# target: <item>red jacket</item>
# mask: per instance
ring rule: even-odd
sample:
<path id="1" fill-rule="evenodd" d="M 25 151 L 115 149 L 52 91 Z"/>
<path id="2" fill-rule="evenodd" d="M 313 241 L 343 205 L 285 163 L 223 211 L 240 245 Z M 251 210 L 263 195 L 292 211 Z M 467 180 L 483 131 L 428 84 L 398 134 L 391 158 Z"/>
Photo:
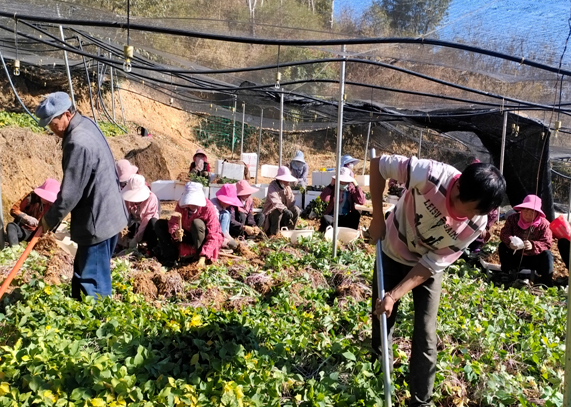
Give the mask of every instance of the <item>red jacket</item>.
<path id="1" fill-rule="evenodd" d="M 530 256 L 537 255 L 547 250 L 551 250 L 552 240 L 552 233 L 549 227 L 550 223 L 546 219 L 542 217 L 541 222 L 535 229 L 532 225 L 527 231 L 518 226 L 519 213 L 515 213 L 508 217 L 505 224 L 502 229 L 500 234 L 500 238 L 503 243 L 509 247 L 511 236 L 516 236 L 522 239 L 523 241 L 528 240 L 532 243 L 532 249 L 524 251 L 524 255 Z"/>
<path id="2" fill-rule="evenodd" d="M 193 220 L 198 218 L 204 221 L 206 228 L 206 237 L 200 252 L 200 256 L 204 256 L 213 261 L 217 260 L 220 249 L 224 240 L 220 225 L 218 212 L 210 200 L 206 199 L 206 206 L 198 208 L 196 212 L 192 213 L 186 208 L 182 208 L 177 204 L 175 211 L 182 214 L 182 227 L 186 232 L 190 231 Z M 192 245 L 180 242 L 179 245 L 179 255 L 182 257 L 192 256 L 196 254 L 196 250 Z M 179 221 L 178 216 L 172 216 L 168 223 L 169 231 L 174 240 L 174 234 L 179 228 Z"/>

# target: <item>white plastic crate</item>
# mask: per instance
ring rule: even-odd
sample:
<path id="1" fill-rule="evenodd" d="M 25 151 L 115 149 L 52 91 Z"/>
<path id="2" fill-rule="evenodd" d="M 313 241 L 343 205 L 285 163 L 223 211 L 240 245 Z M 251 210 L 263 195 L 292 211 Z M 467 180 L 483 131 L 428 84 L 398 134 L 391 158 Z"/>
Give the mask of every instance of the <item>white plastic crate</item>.
<path id="1" fill-rule="evenodd" d="M 324 172 L 321 172 L 321 183 L 318 185 L 323 185 L 325 186 L 330 184 L 333 176 L 335 175 L 335 171 L 328 171 Z"/>
<path id="2" fill-rule="evenodd" d="M 278 170 L 279 167 L 274 165 L 268 165 L 266 164 L 261 166 L 261 176 L 264 177 L 268 178 L 272 178 L 272 179 L 276 177 Z"/>
<path id="3" fill-rule="evenodd" d="M 257 154 L 258 153 L 242 153 L 241 156 L 241 161 L 243 161 L 246 165 L 248 167 L 250 178 L 254 178 L 255 177 L 257 161 L 258 161 Z"/>
<path id="4" fill-rule="evenodd" d="M 255 184 L 254 187 L 259 188 L 259 191 L 255 192 L 257 193 L 252 194 L 252 197 L 255 197 L 260 199 L 264 199 L 266 198 L 269 185 L 270 184 Z"/>
<path id="5" fill-rule="evenodd" d="M 174 200 L 179 200 L 183 194 L 185 190 L 185 183 L 181 181 L 175 181 L 175 187 L 174 196 Z"/>
<path id="6" fill-rule="evenodd" d="M 151 183 L 151 191 L 156 195 L 159 200 L 167 200 L 171 201 L 179 198 L 175 198 L 175 191 L 176 181 L 168 180 L 159 180 Z"/>
<path id="7" fill-rule="evenodd" d="M 305 206 L 309 205 L 310 202 L 314 200 L 321 195 L 321 191 L 306 191 L 305 194 Z"/>
<path id="8" fill-rule="evenodd" d="M 314 186 L 322 185 L 321 180 L 321 176 L 322 172 L 318 171 L 313 171 L 312 174 L 311 179 L 313 187 Z"/>
<path id="9" fill-rule="evenodd" d="M 216 198 L 216 194 L 221 188 L 223 184 L 211 184 L 209 188 L 209 199 L 211 199 Z"/>
<path id="10" fill-rule="evenodd" d="M 224 161 L 222 160 L 217 160 L 216 163 L 216 169 L 215 173 L 220 175 L 221 173 L 222 175 L 222 168 Z"/>
<path id="11" fill-rule="evenodd" d="M 295 205 L 303 209 L 302 206 L 302 201 L 303 197 L 300 191 L 298 190 L 294 190 L 292 191 L 295 199 Z"/>
<path id="12" fill-rule="evenodd" d="M 366 176 L 360 175 L 356 175 L 356 180 L 360 186 L 368 186 L 370 185 L 369 180 L 369 175 L 364 175 Z"/>
<path id="13" fill-rule="evenodd" d="M 222 170 L 221 174 L 223 178 L 224 177 L 235 180 L 242 180 L 244 176 L 244 166 L 241 164 L 236 164 L 225 162 L 222 166 Z"/>

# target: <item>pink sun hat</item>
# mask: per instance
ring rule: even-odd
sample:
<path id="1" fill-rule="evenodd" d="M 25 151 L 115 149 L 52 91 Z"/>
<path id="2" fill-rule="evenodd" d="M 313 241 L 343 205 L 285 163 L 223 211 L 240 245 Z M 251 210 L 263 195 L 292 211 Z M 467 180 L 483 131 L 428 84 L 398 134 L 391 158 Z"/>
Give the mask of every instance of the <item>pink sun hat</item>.
<path id="1" fill-rule="evenodd" d="M 247 180 L 240 180 L 236 185 L 237 192 L 237 196 L 239 196 L 250 195 L 259 191 L 259 189 L 251 186 L 248 182 Z"/>
<path id="2" fill-rule="evenodd" d="M 530 209 L 535 211 L 539 213 L 543 218 L 545 215 L 541 208 L 542 206 L 542 199 L 535 195 L 531 194 L 525 197 L 522 203 L 518 205 L 513 207 L 514 210 L 519 211 L 523 209 Z"/>
<path id="3" fill-rule="evenodd" d="M 216 196 L 218 200 L 226 204 L 233 206 L 242 207 L 243 203 L 238 199 L 237 194 L 237 189 L 235 184 L 225 184 L 216 192 Z"/>
<path id="4" fill-rule="evenodd" d="M 54 203 L 56 199 L 60 189 L 60 182 L 52 178 L 48 178 L 41 186 L 35 188 L 33 192 L 41 198 L 42 198 L 49 202 Z"/>
<path id="5" fill-rule="evenodd" d="M 131 177 L 137 173 L 139 167 L 133 166 L 127 159 L 123 159 L 116 162 L 116 167 L 120 183 L 121 182 L 127 182 Z"/>
<path id="6" fill-rule="evenodd" d="M 146 185 L 144 176 L 135 174 L 128 180 L 126 185 L 121 192 L 124 200 L 128 202 L 132 202 L 137 203 L 145 201 L 150 197 L 151 191 Z"/>
<path id="7" fill-rule="evenodd" d="M 279 167 L 276 177 L 275 178 L 275 179 L 286 182 L 296 182 L 299 180 L 298 179 L 292 176 L 289 168 L 285 166 L 284 166 Z"/>

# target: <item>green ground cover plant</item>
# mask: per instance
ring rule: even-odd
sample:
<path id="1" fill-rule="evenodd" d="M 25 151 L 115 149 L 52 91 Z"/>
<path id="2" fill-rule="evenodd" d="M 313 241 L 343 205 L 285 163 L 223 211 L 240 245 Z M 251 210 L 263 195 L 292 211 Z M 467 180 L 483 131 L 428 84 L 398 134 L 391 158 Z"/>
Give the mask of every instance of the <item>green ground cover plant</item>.
<path id="1" fill-rule="evenodd" d="M 258 255 L 258 262 L 232 260 L 212 266 L 184 284 L 176 294 L 150 301 L 136 292 L 132 258 L 114 259 L 113 273 L 114 297 L 97 302 L 89 297 L 80 302 L 71 299 L 69 284 L 47 285 L 42 279 L 46 258 L 34 253 L 25 264 L 29 278 L 17 280 L 18 289 L 0 303 L 0 406 L 380 406 L 384 405 L 379 361 L 372 361 L 370 349 L 370 290 L 374 257 L 362 242 L 341 249 L 336 259 L 331 258 L 331 246 L 317 233 L 293 249 L 284 239 L 273 239 L 252 248 Z M 564 289 L 532 290 L 503 290 L 487 283 L 481 271 L 460 260 L 448 270 L 444 283 L 438 322 L 438 367 L 434 397 L 438 406 L 562 406 L 566 294 Z M 407 380 L 413 309 L 408 295 L 399 309 L 394 348 L 393 401 L 403 407 L 409 395 Z M 208 306 L 197 306 L 192 300 L 198 292 L 224 294 Z M 0 251 L 0 264 L 7 268 L 21 253 L 22 247 Z"/>

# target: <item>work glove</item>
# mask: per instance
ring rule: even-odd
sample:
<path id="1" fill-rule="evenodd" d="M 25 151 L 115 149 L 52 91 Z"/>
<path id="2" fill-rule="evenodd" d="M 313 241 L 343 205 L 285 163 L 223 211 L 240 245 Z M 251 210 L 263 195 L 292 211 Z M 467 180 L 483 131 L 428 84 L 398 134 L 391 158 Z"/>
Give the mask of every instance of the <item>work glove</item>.
<path id="1" fill-rule="evenodd" d="M 37 219 L 31 216 L 27 215 L 25 215 L 22 220 L 25 224 L 30 226 L 33 227 L 37 227 L 39 223 Z"/>
<path id="2" fill-rule="evenodd" d="M 515 236 L 511 236 L 510 239 L 510 243 L 509 247 L 513 250 L 515 251 L 524 249 L 525 246 L 524 243 L 519 237 Z"/>
<path id="3" fill-rule="evenodd" d="M 129 243 L 129 247 L 130 249 L 134 249 L 137 248 L 138 243 L 136 239 L 134 238 L 132 239 L 130 239 Z"/>
<path id="4" fill-rule="evenodd" d="M 175 231 L 175 236 L 178 241 L 182 241 L 183 235 L 184 237 L 184 231 L 183 229 L 179 229 Z"/>
<path id="5" fill-rule="evenodd" d="M 202 256 L 201 256 L 198 262 L 197 266 L 198 268 L 202 268 L 205 267 L 206 257 Z"/>
<path id="6" fill-rule="evenodd" d="M 285 209 L 283 212 L 283 216 L 284 215 L 290 218 L 290 219 L 293 218 L 293 214 L 289 209 Z"/>
<path id="7" fill-rule="evenodd" d="M 256 234 L 254 228 L 250 226 L 244 226 L 244 233 L 245 231 L 246 235 L 251 236 Z"/>

